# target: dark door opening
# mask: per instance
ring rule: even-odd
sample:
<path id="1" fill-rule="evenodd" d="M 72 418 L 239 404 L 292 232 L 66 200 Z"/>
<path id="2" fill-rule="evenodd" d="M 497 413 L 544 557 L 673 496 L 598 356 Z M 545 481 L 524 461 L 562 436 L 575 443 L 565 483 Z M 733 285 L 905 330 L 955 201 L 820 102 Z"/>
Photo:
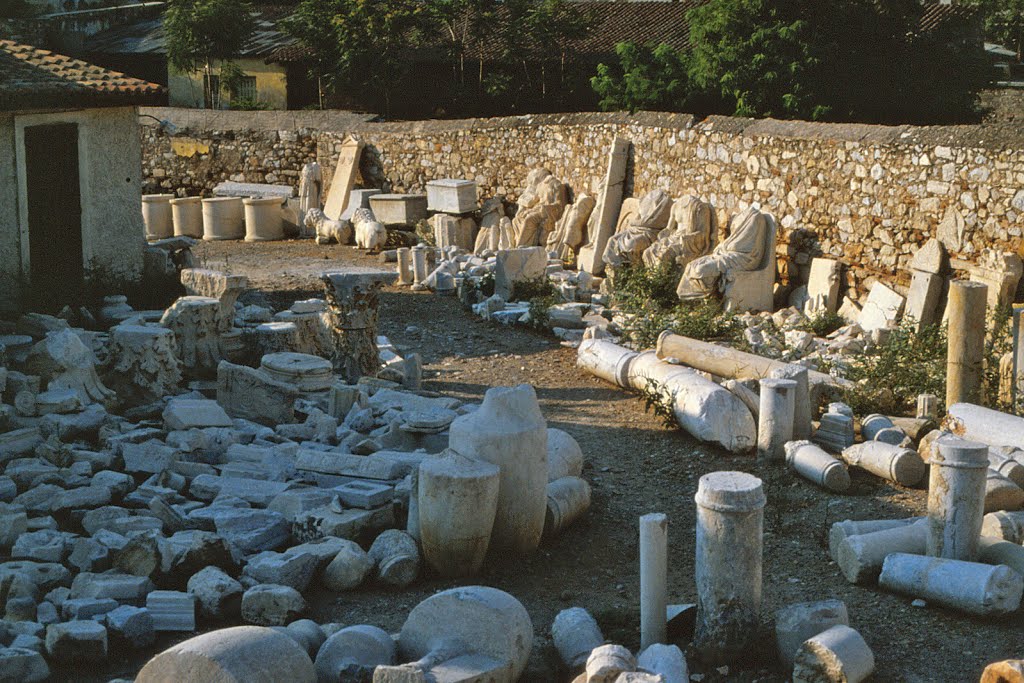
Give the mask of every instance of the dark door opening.
<path id="1" fill-rule="evenodd" d="M 26 298 L 29 306 L 36 310 L 58 310 L 65 304 L 80 302 L 83 292 L 83 249 L 77 124 L 56 124 L 25 127 L 24 132 L 29 240 L 30 282 Z"/>

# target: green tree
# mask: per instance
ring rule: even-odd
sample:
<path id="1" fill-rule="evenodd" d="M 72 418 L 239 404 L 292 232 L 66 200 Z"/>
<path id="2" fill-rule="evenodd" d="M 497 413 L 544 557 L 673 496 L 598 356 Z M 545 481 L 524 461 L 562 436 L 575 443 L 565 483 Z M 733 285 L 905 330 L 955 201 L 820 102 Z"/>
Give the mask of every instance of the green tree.
<path id="1" fill-rule="evenodd" d="M 1001 45 L 1016 52 L 1018 61 L 1024 60 L 1024 0 L 970 0 L 966 3 L 976 8 L 982 13 L 985 36 L 988 40 Z"/>
<path id="2" fill-rule="evenodd" d="M 204 75 L 204 100 L 211 103 L 214 98 L 211 89 L 213 64 L 217 61 L 226 62 L 238 54 L 252 36 L 256 23 L 252 5 L 244 0 L 168 0 L 163 22 L 168 60 L 171 66 L 181 72 L 192 73 L 201 69 Z"/>
<path id="3" fill-rule="evenodd" d="M 410 51 L 422 44 L 428 15 L 425 5 L 417 0 L 301 0 L 293 16 L 282 25 L 312 53 L 318 75 L 335 91 L 340 87 L 359 89 L 376 106 L 389 113 L 393 96 L 402 86 L 410 64 Z"/>
<path id="4" fill-rule="evenodd" d="M 639 46 L 630 42 L 616 44 L 615 50 L 619 63 L 610 65 L 602 63 L 597 66 L 597 75 L 591 78 L 591 86 L 600 99 L 599 106 L 605 111 L 638 110 L 669 111 L 678 110 L 684 107 L 689 88 L 685 55 L 662 43 L 655 47 Z"/>

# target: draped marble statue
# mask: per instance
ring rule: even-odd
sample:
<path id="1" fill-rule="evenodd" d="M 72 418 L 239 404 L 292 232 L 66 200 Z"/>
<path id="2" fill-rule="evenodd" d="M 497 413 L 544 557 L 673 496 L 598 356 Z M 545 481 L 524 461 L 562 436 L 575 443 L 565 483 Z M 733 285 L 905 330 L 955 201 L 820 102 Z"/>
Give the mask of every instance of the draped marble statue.
<path id="1" fill-rule="evenodd" d="M 608 240 L 603 256 L 604 262 L 607 266 L 616 267 L 625 263 L 636 264 L 641 261 L 643 253 L 666 227 L 669 221 L 672 204 L 672 198 L 663 190 L 657 189 L 647 193 L 641 198 L 635 215 L 627 219 L 625 224 L 620 221 L 619 231 Z"/>
<path id="2" fill-rule="evenodd" d="M 580 194 L 574 203 L 566 207 L 554 230 L 548 236 L 546 247 L 549 252 L 555 251 L 563 261 L 574 261 L 576 251 L 584 242 L 587 222 L 596 204 L 596 200 L 588 194 Z"/>
<path id="3" fill-rule="evenodd" d="M 567 203 L 567 194 L 565 186 L 546 169 L 538 168 L 530 171 L 527 176 L 526 187 L 518 199 L 518 211 L 512 221 L 512 247 L 536 246 L 546 244 L 548 235 L 556 228 L 556 223 L 561 216 Z"/>
<path id="4" fill-rule="evenodd" d="M 767 269 L 765 261 L 770 261 L 774 270 L 774 254 L 769 254 L 767 250 L 774 250 L 774 221 L 753 206 L 734 216 L 730 222 L 729 237 L 716 247 L 711 254 L 694 259 L 686 267 L 677 289 L 678 297 L 683 300 L 705 298 L 718 291 L 725 293 L 729 285 L 740 273 Z M 774 272 L 770 275 L 774 282 Z"/>
<path id="5" fill-rule="evenodd" d="M 714 237 L 711 205 L 692 195 L 686 195 L 673 204 L 668 225 L 659 235 L 657 240 L 644 251 L 642 256 L 644 264 L 650 268 L 657 268 L 672 264 L 685 268 L 694 259 L 707 253 L 713 245 Z"/>
<path id="6" fill-rule="evenodd" d="M 481 208 L 480 228 L 477 234 L 474 246 L 474 253 L 479 256 L 486 252 L 495 252 L 500 249 L 507 249 L 511 247 L 511 224 L 505 214 L 503 201 L 501 197 L 492 197 L 484 202 Z"/>
<path id="7" fill-rule="evenodd" d="M 303 237 L 309 237 L 314 236 L 305 221 L 306 216 L 309 211 L 314 209 L 321 210 L 322 174 L 320 164 L 312 162 L 304 165 L 300 173 L 298 222 L 303 228 Z"/>

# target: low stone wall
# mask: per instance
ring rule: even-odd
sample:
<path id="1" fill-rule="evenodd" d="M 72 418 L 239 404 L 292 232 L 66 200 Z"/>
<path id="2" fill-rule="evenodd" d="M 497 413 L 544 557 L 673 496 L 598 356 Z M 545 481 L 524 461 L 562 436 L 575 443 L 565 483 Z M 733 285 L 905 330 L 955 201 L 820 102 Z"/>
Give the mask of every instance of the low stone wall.
<path id="1" fill-rule="evenodd" d="M 1018 250 L 1024 230 L 1024 139 L 985 138 L 983 127 L 896 127 L 741 119 L 714 116 L 699 122 L 684 114 L 586 114 L 546 115 L 474 120 L 375 123 L 350 113 L 278 112 L 291 127 L 272 130 L 248 112 L 179 112 L 161 108 L 159 118 L 188 118 L 176 136 L 167 136 L 154 126 L 144 126 L 146 190 L 207 191 L 220 180 L 296 183 L 301 165 L 315 158 L 324 166 L 324 179 L 330 179 L 341 142 L 352 133 L 367 143 L 361 163 L 361 184 L 399 192 L 422 192 L 426 182 L 436 178 L 457 177 L 476 179 L 483 197 L 499 193 L 514 201 L 530 168 L 544 165 L 576 192 L 590 191 L 603 177 L 608 149 L 617 135 L 633 142 L 625 192 L 637 196 L 658 187 L 675 196 L 694 193 L 714 204 L 722 228 L 733 213 L 755 201 L 774 214 L 783 230 L 778 246 L 784 278 L 819 254 L 839 258 L 849 266 L 847 284 L 858 290 L 872 276 L 900 286 L 909 279 L 904 273 L 914 251 L 930 237 L 940 237 L 952 255 L 974 263 L 986 249 Z"/>

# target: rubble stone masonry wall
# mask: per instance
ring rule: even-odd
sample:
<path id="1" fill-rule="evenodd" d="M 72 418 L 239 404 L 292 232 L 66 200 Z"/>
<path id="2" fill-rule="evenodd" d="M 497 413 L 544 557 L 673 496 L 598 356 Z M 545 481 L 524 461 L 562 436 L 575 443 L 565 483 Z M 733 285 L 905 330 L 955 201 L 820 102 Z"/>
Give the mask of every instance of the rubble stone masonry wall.
<path id="1" fill-rule="evenodd" d="M 145 192 L 176 191 L 180 194 L 208 193 L 221 180 L 296 184 L 302 164 L 317 159 L 330 180 L 341 142 L 351 133 L 367 143 L 361 162 L 361 185 L 399 192 L 423 192 L 425 183 L 435 178 L 462 177 L 477 180 L 482 198 L 499 193 L 514 201 L 531 167 L 544 166 L 578 192 L 591 192 L 603 177 L 608 149 L 616 135 L 632 141 L 626 197 L 661 187 L 676 197 L 692 192 L 714 204 L 722 230 L 732 214 L 754 201 L 776 216 L 783 231 L 778 249 L 784 278 L 807 269 L 811 257 L 825 254 L 849 264 L 847 284 L 860 291 L 872 276 L 900 286 L 910 281 L 906 269 L 913 252 L 930 237 L 939 237 L 954 257 L 976 263 L 985 249 L 1019 250 L 1024 232 L 1024 139 L 1001 139 L 981 126 L 927 127 L 832 124 L 712 117 L 699 122 L 687 114 L 639 113 L 634 115 L 594 113 L 441 121 L 375 123 L 346 112 L 204 112 L 158 108 L 146 111 L 179 127 L 172 137 L 153 124 L 143 126 Z"/>

